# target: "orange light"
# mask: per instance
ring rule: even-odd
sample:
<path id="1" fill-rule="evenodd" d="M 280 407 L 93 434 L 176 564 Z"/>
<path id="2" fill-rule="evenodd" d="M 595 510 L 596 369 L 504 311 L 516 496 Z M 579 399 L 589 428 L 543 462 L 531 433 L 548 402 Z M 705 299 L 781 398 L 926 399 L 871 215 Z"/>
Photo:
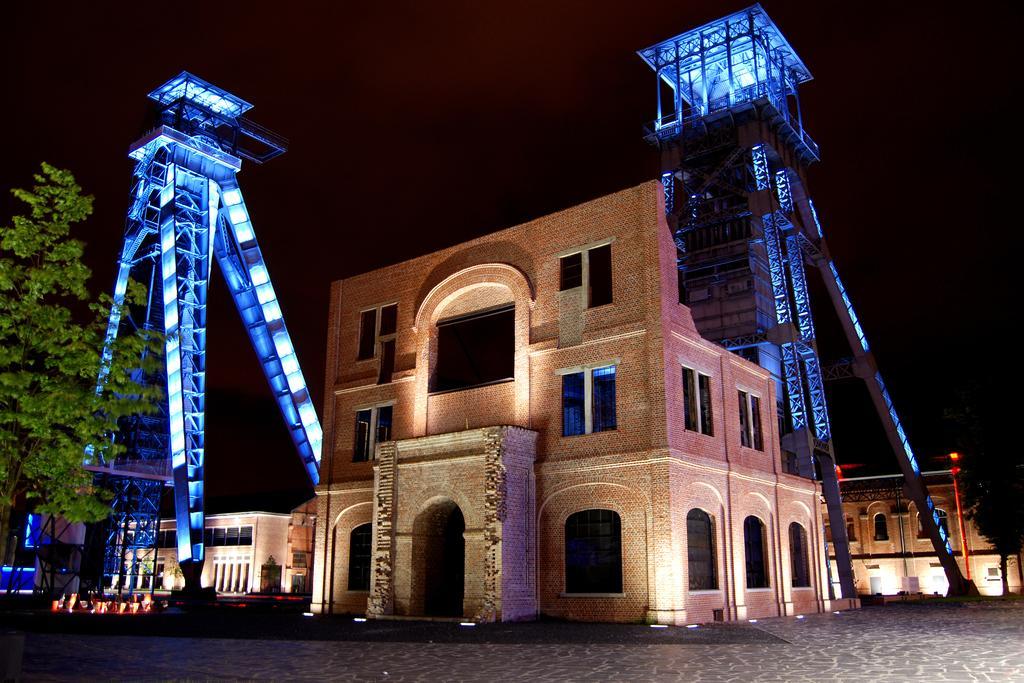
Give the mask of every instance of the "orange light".
<path id="1" fill-rule="evenodd" d="M 957 452 L 952 452 L 948 455 L 952 461 L 958 461 L 960 458 L 960 454 Z"/>

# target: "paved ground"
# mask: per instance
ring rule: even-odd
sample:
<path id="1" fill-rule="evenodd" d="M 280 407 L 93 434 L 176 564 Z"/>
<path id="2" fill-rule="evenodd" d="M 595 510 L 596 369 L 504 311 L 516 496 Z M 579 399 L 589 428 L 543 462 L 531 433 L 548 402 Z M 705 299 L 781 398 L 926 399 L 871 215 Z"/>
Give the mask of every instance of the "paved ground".
<path id="1" fill-rule="evenodd" d="M 28 633 L 24 666 L 25 680 L 163 679 L 186 678 L 197 680 L 242 678 L 318 680 L 491 680 L 876 681 L 1024 681 L 1024 601 L 1011 603 L 876 607 L 841 614 L 761 620 L 757 623 L 696 629 L 568 624 L 527 624 L 462 628 L 450 624 L 365 623 L 274 615 L 280 625 L 302 639 L 308 632 L 333 634 L 338 640 L 261 640 L 226 631 L 221 638 L 140 637 L 73 633 Z"/>

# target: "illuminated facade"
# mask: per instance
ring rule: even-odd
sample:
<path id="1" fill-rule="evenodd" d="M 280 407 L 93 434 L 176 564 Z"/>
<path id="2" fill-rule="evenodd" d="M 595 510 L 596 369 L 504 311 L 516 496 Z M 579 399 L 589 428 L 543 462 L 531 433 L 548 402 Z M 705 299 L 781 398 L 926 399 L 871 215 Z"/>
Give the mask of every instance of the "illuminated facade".
<path id="1" fill-rule="evenodd" d="M 531 619 L 541 614 L 577 620 L 689 623 L 831 610 L 837 603 L 828 599 L 819 484 L 783 470 L 774 410 L 775 386 L 766 370 L 700 337 L 687 307 L 677 302 L 676 249 L 665 219 L 662 185 L 653 181 L 482 238 L 332 284 L 325 415 L 325 456 L 317 499 L 316 557 L 313 586 L 313 611 L 364 614 L 377 618 L 428 615 L 481 621 Z"/>
<path id="2" fill-rule="evenodd" d="M 666 210 L 679 256 L 680 300 L 690 306 L 699 332 L 770 371 L 775 381 L 781 445 L 789 471 L 820 479 L 832 521 L 842 519 L 842 504 L 837 482 L 825 381 L 852 378 L 864 380 L 917 507 L 930 511 L 923 524 L 955 594 L 969 591 L 920 475 L 917 462 L 829 249 L 819 217 L 807 189 L 806 167 L 820 158 L 819 148 L 805 130 L 799 89 L 812 75 L 778 28 L 758 4 L 641 50 L 638 55 L 656 72 L 657 118 L 648 126 L 646 139 L 661 151 Z M 815 272 L 820 278 L 838 317 L 853 357 L 826 364 L 819 357 L 807 278 Z M 837 556 L 838 584 L 843 595 L 855 595 L 844 525 L 835 523 L 832 547 Z"/>
<path id="3" fill-rule="evenodd" d="M 313 535 L 315 515 L 310 504 L 303 504 L 290 513 L 248 512 L 207 515 L 204 536 L 207 559 L 201 579 L 203 585 L 225 594 L 260 593 L 308 593 L 312 559 Z M 184 579 L 177 567 L 176 520 L 162 518 L 158 538 L 154 577 L 156 590 L 171 590 L 184 588 Z"/>
<path id="4" fill-rule="evenodd" d="M 243 158 L 260 164 L 286 151 L 286 141 L 243 117 L 250 104 L 184 71 L 148 95 L 158 106 L 159 124 L 131 146 L 129 156 L 136 162 L 125 233 L 114 292 L 115 308 L 108 325 L 108 340 L 123 331 L 142 327 L 166 334 L 163 369 L 156 377 L 138 377 L 139 382 L 159 384 L 165 388 L 165 399 L 158 414 L 133 418 L 122 428 L 128 453 L 114 461 L 89 465 L 109 481 L 117 494 L 112 504 L 114 515 L 103 568 L 107 584 L 123 584 L 122 577 L 140 576 L 139 566 L 152 562 L 156 539 L 160 491 L 167 481 L 174 485 L 178 560 L 186 577 L 198 578 L 204 571 L 204 492 L 207 295 L 214 259 L 219 265 L 311 483 L 317 483 L 322 434 L 237 178 Z M 148 285 L 149 300 L 133 310 L 121 311 L 130 278 Z"/>
<path id="5" fill-rule="evenodd" d="M 920 516 L 916 505 L 904 496 L 902 475 L 841 479 L 846 529 L 850 532 L 850 545 L 857 590 L 861 596 L 893 596 L 902 592 L 929 595 L 946 595 L 949 582 L 920 523 Z M 1002 585 L 998 554 L 979 532 L 970 518 L 964 515 L 961 528 L 951 471 L 924 472 L 923 474 L 961 570 L 973 581 L 982 595 L 1002 595 Z M 1021 593 L 1022 582 L 1020 554 L 1009 557 L 1007 576 L 1010 592 Z"/>

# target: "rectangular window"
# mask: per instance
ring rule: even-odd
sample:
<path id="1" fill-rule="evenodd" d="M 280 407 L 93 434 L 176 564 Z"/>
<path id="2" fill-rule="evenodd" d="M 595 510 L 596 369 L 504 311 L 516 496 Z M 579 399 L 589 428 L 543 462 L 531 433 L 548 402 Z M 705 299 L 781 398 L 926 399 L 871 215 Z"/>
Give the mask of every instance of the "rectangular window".
<path id="1" fill-rule="evenodd" d="M 226 528 L 222 527 L 217 527 L 213 529 L 213 546 L 224 546 L 226 543 Z"/>
<path id="2" fill-rule="evenodd" d="M 515 362 L 515 306 L 503 306 L 496 308 L 437 322 L 437 354 L 431 390 L 437 392 L 464 389 L 513 379 Z"/>
<path id="3" fill-rule="evenodd" d="M 617 429 L 616 396 L 616 366 L 610 365 L 562 375 L 563 436 L 571 436 Z"/>
<path id="4" fill-rule="evenodd" d="M 612 303 L 613 299 L 611 244 L 606 244 L 561 257 L 560 262 L 560 292 L 584 286 L 586 292 L 586 306 L 592 308 Z"/>
<path id="5" fill-rule="evenodd" d="M 611 245 L 607 244 L 588 251 L 589 262 L 589 286 L 588 307 L 595 307 L 612 303 L 612 278 Z"/>
<path id="6" fill-rule="evenodd" d="M 592 431 L 596 432 L 612 430 L 616 429 L 616 404 L 615 365 L 602 368 L 594 369 L 592 373 L 593 412 L 592 417 Z"/>
<path id="7" fill-rule="evenodd" d="M 684 414 L 684 427 L 690 431 L 698 431 L 703 434 L 713 436 L 713 420 L 711 400 L 710 377 L 683 366 L 682 370 Z"/>
<path id="8" fill-rule="evenodd" d="M 711 400 L 710 377 L 699 373 L 698 380 L 700 399 L 701 433 L 712 437 L 714 433 Z"/>
<path id="9" fill-rule="evenodd" d="M 760 398 L 743 391 L 738 391 L 739 410 L 740 441 L 742 446 L 762 451 L 764 450 L 762 426 L 760 411 Z"/>
<path id="10" fill-rule="evenodd" d="M 750 400 L 750 409 L 752 433 L 753 448 L 760 451 L 764 451 L 760 407 L 760 401 L 759 397 L 751 395 Z"/>
<path id="11" fill-rule="evenodd" d="M 564 291 L 570 289 L 582 286 L 582 252 L 560 258 L 560 291 Z"/>
<path id="12" fill-rule="evenodd" d="M 359 340 L 357 360 L 363 360 L 373 358 L 375 353 L 377 309 L 371 309 L 360 313 L 360 323 Z"/>
<path id="13" fill-rule="evenodd" d="M 253 528 L 250 524 L 249 526 L 243 526 L 240 528 L 239 543 L 240 546 L 247 546 L 252 545 L 253 535 Z"/>
<path id="14" fill-rule="evenodd" d="M 384 405 L 356 411 L 354 441 L 353 462 L 363 462 L 371 460 L 374 456 L 376 444 L 392 440 L 393 405 Z"/>
<path id="15" fill-rule="evenodd" d="M 370 454 L 370 431 L 372 419 L 372 410 L 367 409 L 358 411 L 357 410 L 355 424 L 355 437 L 353 461 L 358 462 L 369 460 Z"/>
<path id="16" fill-rule="evenodd" d="M 395 340 L 397 329 L 397 304 L 390 304 L 360 312 L 360 328 L 357 360 L 366 360 L 377 357 L 381 358 L 378 380 L 379 385 L 391 382 L 394 368 L 395 350 Z"/>
<path id="17" fill-rule="evenodd" d="M 747 393 L 742 391 L 738 391 L 739 407 L 740 439 L 741 445 L 747 447 L 751 447 L 751 439 L 749 419 L 749 403 Z"/>
<path id="18" fill-rule="evenodd" d="M 572 436 L 586 433 L 584 413 L 585 409 L 584 388 L 584 372 L 562 375 L 563 436 Z"/>
<path id="19" fill-rule="evenodd" d="M 684 425 L 686 430 L 693 431 L 699 431 L 698 406 L 695 396 L 695 373 L 691 368 L 682 367 L 683 393 L 684 415 Z"/>
<path id="20" fill-rule="evenodd" d="M 292 568 L 306 568 L 307 564 L 306 559 L 306 553 L 301 551 L 294 551 L 292 558 Z"/>
<path id="21" fill-rule="evenodd" d="M 226 529 L 226 545 L 231 546 L 235 546 L 239 545 L 239 527 L 231 527 Z"/>

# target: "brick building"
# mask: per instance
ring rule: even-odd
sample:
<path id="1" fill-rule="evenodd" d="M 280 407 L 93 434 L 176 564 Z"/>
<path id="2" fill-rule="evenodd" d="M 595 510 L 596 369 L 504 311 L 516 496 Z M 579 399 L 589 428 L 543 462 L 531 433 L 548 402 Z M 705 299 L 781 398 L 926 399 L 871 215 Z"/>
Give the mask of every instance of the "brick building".
<path id="1" fill-rule="evenodd" d="M 336 282 L 331 291 L 322 483 L 318 488 L 313 610 L 375 617 L 433 615 L 485 620 L 531 619 L 540 614 L 579 620 L 688 623 L 830 610 L 817 483 L 782 471 L 774 384 L 765 370 L 699 337 L 688 308 L 678 303 L 676 249 L 664 219 L 662 187 L 651 182 L 412 260 Z"/>
<path id="2" fill-rule="evenodd" d="M 207 515 L 205 533 L 206 559 L 201 580 L 203 586 L 212 587 L 219 593 L 285 592 L 308 593 L 315 522 L 314 504 L 310 502 L 299 506 L 289 513 L 261 512 L 244 512 Z M 176 525 L 174 518 L 165 518 L 160 521 L 155 567 L 156 589 L 179 589 L 184 587 L 183 577 L 173 569 L 177 566 Z"/>
<path id="3" fill-rule="evenodd" d="M 895 595 L 901 592 L 946 595 L 948 583 L 932 545 L 920 526 L 916 507 L 902 491 L 902 475 L 844 478 L 840 481 L 857 591 L 862 595 Z M 962 571 L 971 577 L 982 595 L 1002 595 L 1002 584 L 998 555 L 969 518 L 964 518 L 963 535 L 959 522 L 951 473 L 947 470 L 923 473 L 925 480 Z M 1009 557 L 1007 576 L 1010 592 L 1022 592 L 1021 556 Z M 967 547 L 967 559 L 963 551 L 965 540 Z"/>

